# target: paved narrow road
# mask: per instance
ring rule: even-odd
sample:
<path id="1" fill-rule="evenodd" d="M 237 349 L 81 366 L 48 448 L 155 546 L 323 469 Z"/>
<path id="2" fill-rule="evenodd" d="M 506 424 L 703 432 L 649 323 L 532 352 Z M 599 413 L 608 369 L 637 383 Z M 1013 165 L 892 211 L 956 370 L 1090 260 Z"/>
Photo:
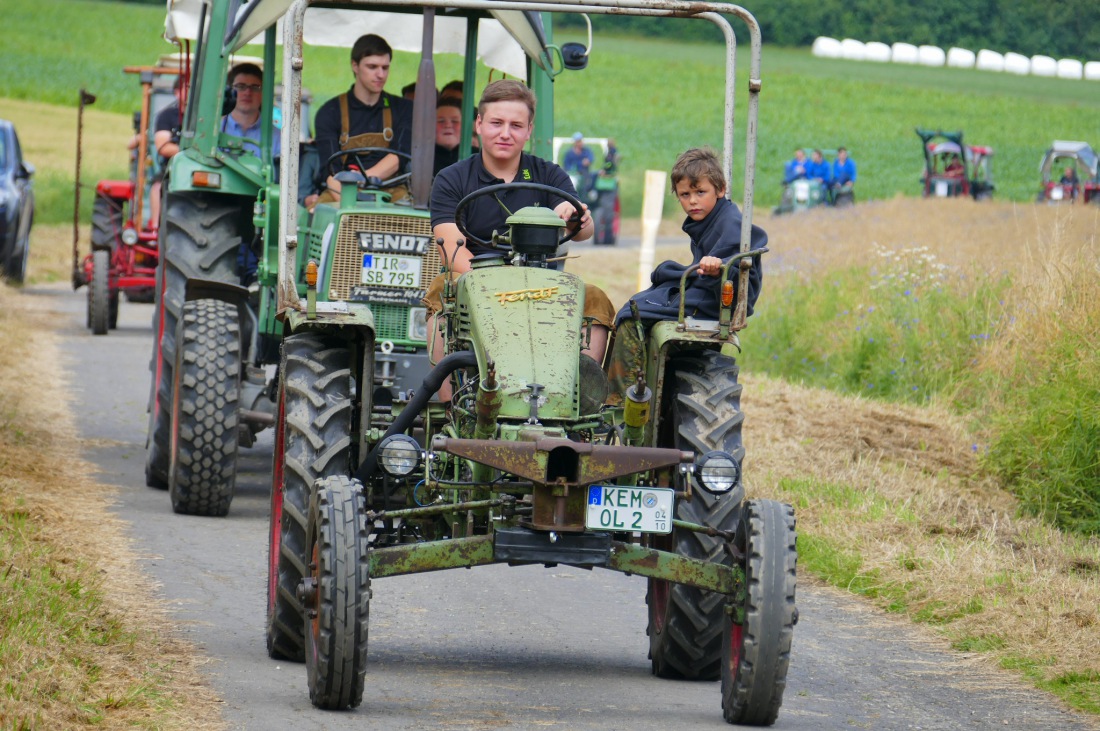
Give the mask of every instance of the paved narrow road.
<path id="1" fill-rule="evenodd" d="M 130 523 L 135 544 L 184 635 L 212 659 L 206 668 L 210 683 L 225 701 L 224 717 L 233 729 L 490 729 L 653 730 L 723 728 L 718 682 L 668 682 L 651 677 L 646 654 L 644 580 L 599 570 L 491 567 L 375 581 L 371 608 L 370 659 L 364 703 L 352 713 L 316 711 L 308 700 L 304 666 L 268 660 L 263 640 L 270 439 L 242 453 L 240 485 L 228 518 L 208 519 L 173 515 L 167 493 L 145 487 L 143 475 L 151 306 L 122 302 L 119 330 L 94 338 L 84 328 L 84 293 L 45 287 L 27 291 L 56 313 L 80 429 L 88 444 L 86 456 L 101 468 L 101 480 L 120 486 L 117 513 Z M 873 729 L 1076 731 L 1099 726 L 1063 709 L 1048 697 L 948 650 L 921 630 L 832 591 L 802 583 L 798 595 L 800 613 L 784 705 L 775 728 L 810 731 Z"/>

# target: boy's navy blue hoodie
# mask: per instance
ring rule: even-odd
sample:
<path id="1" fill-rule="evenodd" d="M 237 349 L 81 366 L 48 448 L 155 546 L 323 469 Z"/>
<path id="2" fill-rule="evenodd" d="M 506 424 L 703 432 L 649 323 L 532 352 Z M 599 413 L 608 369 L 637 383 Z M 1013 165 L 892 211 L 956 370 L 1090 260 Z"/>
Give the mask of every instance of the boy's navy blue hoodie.
<path id="1" fill-rule="evenodd" d="M 739 208 L 727 198 L 723 197 L 703 220 L 695 221 L 688 217 L 681 228 L 690 236 L 693 259 L 690 265 L 683 265 L 670 260 L 660 263 L 651 275 L 652 287 L 632 297 L 637 304 L 643 321 L 675 320 L 678 316 L 680 279 L 687 267 L 699 263 L 704 256 L 713 256 L 724 260 L 739 252 L 742 218 Z M 720 276 L 702 276 L 696 273 L 688 277 L 685 293 L 685 314 L 700 319 L 718 319 L 720 307 L 721 281 Z M 751 315 L 762 285 L 762 271 L 760 257 L 755 257 L 749 275 L 748 309 L 747 314 Z M 757 226 L 752 225 L 750 250 L 763 248 L 767 242 L 767 234 Z M 616 324 L 631 316 L 628 302 L 617 314 Z M 729 271 L 737 287 L 736 267 Z"/>

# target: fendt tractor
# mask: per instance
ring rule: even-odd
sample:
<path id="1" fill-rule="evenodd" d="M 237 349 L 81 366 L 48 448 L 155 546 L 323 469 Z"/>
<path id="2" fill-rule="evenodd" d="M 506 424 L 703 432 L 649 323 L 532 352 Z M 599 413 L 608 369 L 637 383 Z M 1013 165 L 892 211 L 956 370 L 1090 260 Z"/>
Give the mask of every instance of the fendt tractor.
<path id="1" fill-rule="evenodd" d="M 761 42 L 757 21 L 743 8 L 723 3 L 670 0 L 431 0 L 310 3 L 304 0 L 205 3 L 185 130 L 185 151 L 171 165 L 156 373 L 152 467 L 173 484 L 174 501 L 186 501 L 206 488 L 194 448 L 227 436 L 235 441 L 226 451 L 210 447 L 209 475 L 229 475 L 239 427 L 270 422 L 275 427 L 266 635 L 271 658 L 305 662 L 310 701 L 323 710 L 356 707 L 364 700 L 371 583 L 390 576 L 493 564 L 602 568 L 647 577 L 649 651 L 654 674 L 667 678 L 720 680 L 723 715 L 731 723 L 770 725 L 779 716 L 797 613 L 795 519 L 790 505 L 747 497 L 744 483 L 737 331 L 745 326 L 750 262 L 767 249 L 750 250 Z M 649 15 L 714 23 L 726 39 L 727 80 L 708 112 L 723 120 L 723 164 L 728 177 L 733 171 L 734 36 L 728 15 L 748 25 L 750 43 L 741 251 L 724 263 L 722 309 L 717 321 L 681 316 L 647 327 L 637 316 L 621 324 L 642 342 L 623 399 L 611 398 L 606 366 L 581 353 L 592 327 L 583 317 L 584 282 L 557 267 L 569 237 L 563 222 L 545 207 L 517 209 L 489 243 L 500 255 L 478 257 L 473 268 L 444 285 L 442 311 L 428 319 L 419 304 L 427 285 L 449 265 L 431 237 L 428 209 L 434 140 L 435 53 L 463 55 L 465 89 L 474 90 L 479 61 L 525 79 L 539 98 L 531 152 L 549 158 L 553 129 L 553 78 L 586 67 L 590 43 L 553 44 L 554 13 Z M 394 48 L 420 53 L 407 198 L 394 202 L 381 182 L 345 169 L 339 200 L 308 211 L 299 204 L 301 78 L 312 44 L 350 45 L 359 34 L 381 30 Z M 272 160 L 266 136 L 259 157 L 244 154 L 213 122 L 229 53 L 262 36 L 266 69 L 274 69 L 276 20 L 282 23 L 281 161 Z M 277 377 L 260 391 L 275 405 L 265 421 L 240 386 L 278 355 Z M 234 262 L 243 240 L 260 256 L 256 295 L 238 281 Z M 500 190 L 490 185 L 459 202 L 456 220 L 468 241 L 475 241 L 464 217 L 471 200 Z M 463 155 L 468 154 L 475 93 L 463 97 Z M 274 73 L 264 77 L 264 109 L 273 108 Z M 376 280 L 377 264 L 415 276 Z M 446 351 L 434 362 L 425 345 L 439 337 Z M 579 206 L 568 190 L 555 192 Z"/>

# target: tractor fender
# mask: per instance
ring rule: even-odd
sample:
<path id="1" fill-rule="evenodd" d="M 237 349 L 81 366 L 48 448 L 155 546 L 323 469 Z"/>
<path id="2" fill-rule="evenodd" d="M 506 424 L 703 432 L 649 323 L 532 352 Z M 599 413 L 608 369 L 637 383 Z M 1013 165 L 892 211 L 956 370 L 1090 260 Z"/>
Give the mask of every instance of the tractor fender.
<path id="1" fill-rule="evenodd" d="M 99 180 L 96 185 L 96 194 L 102 196 L 118 200 L 130 200 L 134 191 L 134 183 L 128 180 Z"/>

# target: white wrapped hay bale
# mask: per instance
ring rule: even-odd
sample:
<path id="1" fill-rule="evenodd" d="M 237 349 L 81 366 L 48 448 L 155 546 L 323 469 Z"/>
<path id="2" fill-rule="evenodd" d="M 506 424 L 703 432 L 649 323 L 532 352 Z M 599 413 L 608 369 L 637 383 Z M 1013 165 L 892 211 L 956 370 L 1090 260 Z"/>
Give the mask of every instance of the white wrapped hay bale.
<path id="1" fill-rule="evenodd" d="M 812 55 L 825 58 L 841 58 L 841 42 L 834 38 L 821 36 L 815 39 L 812 46 Z"/>
<path id="2" fill-rule="evenodd" d="M 911 64 L 917 64 L 919 61 L 919 55 L 917 47 L 911 44 L 905 43 L 894 43 L 891 47 L 891 60 L 896 63 Z"/>
<path id="3" fill-rule="evenodd" d="M 888 62 L 891 58 L 891 47 L 884 43 L 871 41 L 865 44 L 866 60 L 874 62 Z"/>
<path id="4" fill-rule="evenodd" d="M 1078 80 L 1082 78 L 1083 72 L 1083 64 L 1079 60 L 1073 59 L 1059 59 L 1057 62 L 1057 76 L 1061 78 Z"/>
<path id="5" fill-rule="evenodd" d="M 1084 78 L 1087 80 L 1091 80 L 1100 81 L 1100 62 L 1096 61 L 1089 61 L 1084 64 Z"/>
<path id="6" fill-rule="evenodd" d="M 1044 55 L 1033 55 L 1030 60 L 1030 70 L 1032 75 L 1047 77 L 1053 77 L 1057 75 L 1057 62 L 1054 58 Z"/>
<path id="7" fill-rule="evenodd" d="M 849 38 L 846 38 L 841 41 L 841 57 L 848 60 L 855 60 L 860 61 L 865 60 L 866 55 L 865 44 L 861 41 Z"/>
<path id="8" fill-rule="evenodd" d="M 1005 63 L 1004 56 L 998 52 L 986 49 L 983 49 L 978 52 L 975 64 L 976 68 L 980 70 L 999 72 L 1005 71 Z"/>
<path id="9" fill-rule="evenodd" d="M 1020 54 L 1012 52 L 1009 52 L 1004 55 L 1004 72 L 1020 75 L 1029 75 L 1031 62 L 1029 58 Z"/>
<path id="10" fill-rule="evenodd" d="M 952 47 L 947 51 L 946 64 L 948 67 L 961 68 L 972 68 L 975 66 L 976 56 L 974 52 L 967 49 Z"/>
<path id="11" fill-rule="evenodd" d="M 920 65 L 931 66 L 943 66 L 946 61 L 946 53 L 940 48 L 936 46 L 922 45 L 918 49 L 918 61 Z"/>

